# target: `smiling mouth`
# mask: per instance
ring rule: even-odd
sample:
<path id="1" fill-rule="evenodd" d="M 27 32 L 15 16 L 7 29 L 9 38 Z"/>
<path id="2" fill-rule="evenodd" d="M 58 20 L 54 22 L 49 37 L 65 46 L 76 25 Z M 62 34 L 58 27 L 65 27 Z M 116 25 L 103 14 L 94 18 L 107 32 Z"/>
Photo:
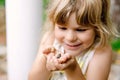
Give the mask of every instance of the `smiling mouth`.
<path id="1" fill-rule="evenodd" d="M 67 46 L 72 47 L 76 47 L 80 45 L 81 44 L 72 45 L 66 44 Z"/>
<path id="2" fill-rule="evenodd" d="M 81 47 L 79 46 L 82 44 L 69 45 L 71 44 L 66 44 L 66 48 L 70 50 L 75 50 Z"/>

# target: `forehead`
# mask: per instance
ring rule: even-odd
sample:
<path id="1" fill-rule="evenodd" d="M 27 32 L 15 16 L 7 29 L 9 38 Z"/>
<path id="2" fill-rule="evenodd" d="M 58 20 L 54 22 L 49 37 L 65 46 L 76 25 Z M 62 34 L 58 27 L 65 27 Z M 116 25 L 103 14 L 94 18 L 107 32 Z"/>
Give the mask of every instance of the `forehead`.
<path id="1" fill-rule="evenodd" d="M 69 17 L 67 25 L 73 26 L 80 27 L 80 26 L 77 22 L 75 13 L 73 13 L 73 15 L 72 13 L 70 17 Z"/>
<path id="2" fill-rule="evenodd" d="M 79 28 L 85 28 L 86 26 L 86 28 L 91 26 L 85 25 L 81 25 L 77 23 L 77 21 L 76 14 L 74 13 L 72 13 L 68 19 L 66 24 L 62 24 L 56 23 L 59 25 L 66 26 L 66 27 Z"/>

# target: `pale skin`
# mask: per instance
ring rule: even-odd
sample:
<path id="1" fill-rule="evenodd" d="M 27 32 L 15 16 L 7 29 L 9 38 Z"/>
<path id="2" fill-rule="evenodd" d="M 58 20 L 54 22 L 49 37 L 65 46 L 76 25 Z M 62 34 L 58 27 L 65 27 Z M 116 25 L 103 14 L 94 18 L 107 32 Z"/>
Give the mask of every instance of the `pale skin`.
<path id="1" fill-rule="evenodd" d="M 46 34 L 43 39 L 41 43 L 39 51 L 32 68 L 29 75 L 29 80 L 49 80 L 50 75 L 51 77 L 51 72 L 53 71 L 60 70 L 64 70 L 68 80 L 107 80 L 109 73 L 111 64 L 112 56 L 112 50 L 110 46 L 109 45 L 104 47 L 105 48 L 97 48 L 95 49 L 95 53 L 93 57 L 88 66 L 88 68 L 86 74 L 86 78 L 84 77 L 78 64 L 75 59 L 76 58 L 74 57 L 79 55 L 92 45 L 94 42 L 95 36 L 95 32 L 93 28 L 86 27 L 82 26 L 80 26 L 76 23 L 75 16 L 76 15 L 72 14 L 69 20 L 69 22 L 67 26 L 64 26 L 56 24 L 55 26 L 55 30 L 54 32 L 50 34 Z M 60 53 L 61 55 L 60 59 L 56 57 L 57 52 L 56 50 L 52 51 L 51 52 L 53 41 L 54 43 L 54 39 L 57 39 L 59 42 L 65 49 L 65 53 Z M 48 39 L 49 37 L 49 41 L 43 42 Z"/>

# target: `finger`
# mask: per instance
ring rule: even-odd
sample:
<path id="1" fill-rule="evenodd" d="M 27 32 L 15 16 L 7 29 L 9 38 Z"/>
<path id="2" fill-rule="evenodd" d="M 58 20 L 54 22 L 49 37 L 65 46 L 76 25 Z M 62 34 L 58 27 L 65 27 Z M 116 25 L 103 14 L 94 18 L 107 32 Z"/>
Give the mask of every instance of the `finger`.
<path id="1" fill-rule="evenodd" d="M 51 52 L 51 53 L 55 53 L 56 49 L 53 47 L 50 48 Z"/>
<path id="2" fill-rule="evenodd" d="M 50 60 L 53 58 L 54 54 L 55 53 L 51 53 L 47 55 L 47 59 Z"/>
<path id="3" fill-rule="evenodd" d="M 75 60 L 73 58 L 71 59 L 65 63 L 61 64 L 60 64 L 56 67 L 60 69 L 60 70 L 64 70 L 71 66 L 74 62 Z"/>
<path id="4" fill-rule="evenodd" d="M 48 47 L 43 50 L 43 54 L 47 54 L 51 52 L 51 47 Z"/>
<path id="5" fill-rule="evenodd" d="M 72 58 L 72 56 L 68 53 L 66 53 L 65 56 L 67 59 L 68 60 Z"/>
<path id="6" fill-rule="evenodd" d="M 46 65 L 46 66 L 49 72 L 50 71 L 51 72 L 52 71 L 56 71 L 58 69 L 56 67 L 51 64 L 50 65 Z"/>
<path id="7" fill-rule="evenodd" d="M 54 55 L 53 60 L 55 62 L 53 62 L 56 69 L 54 70 L 58 70 L 57 66 L 59 63 L 58 62 L 58 58 L 57 60 L 55 56 Z"/>
<path id="8" fill-rule="evenodd" d="M 57 71 L 59 69 L 55 66 L 58 65 L 58 62 L 55 56 L 54 56 L 50 59 L 52 60 L 48 60 L 51 61 L 47 64 L 49 64 L 48 69 L 49 67 L 49 71 Z"/>
<path id="9" fill-rule="evenodd" d="M 43 54 L 55 53 L 56 49 L 54 47 L 50 46 L 51 47 L 48 47 L 43 50 Z"/>
<path id="10" fill-rule="evenodd" d="M 61 63 L 65 63 L 70 59 L 73 57 L 71 55 L 67 53 L 68 54 L 65 54 L 61 57 L 59 58 L 58 62 Z"/>
<path id="11" fill-rule="evenodd" d="M 48 70 L 48 71 L 52 71 L 56 69 L 54 63 L 54 59 L 52 54 L 47 57 L 47 62 L 46 66 Z"/>

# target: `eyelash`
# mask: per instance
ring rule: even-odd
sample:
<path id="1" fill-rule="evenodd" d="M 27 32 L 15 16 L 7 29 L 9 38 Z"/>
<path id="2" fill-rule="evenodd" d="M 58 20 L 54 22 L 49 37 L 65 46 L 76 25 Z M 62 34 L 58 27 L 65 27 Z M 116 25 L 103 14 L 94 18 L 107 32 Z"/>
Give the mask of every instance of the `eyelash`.
<path id="1" fill-rule="evenodd" d="M 88 29 L 76 29 L 76 31 L 81 32 L 83 32 L 87 30 Z M 63 30 L 67 30 L 67 28 L 63 27 L 59 27 L 59 29 Z"/>
<path id="2" fill-rule="evenodd" d="M 68 28 L 62 27 L 57 27 L 62 30 L 66 30 Z"/>
<path id="3" fill-rule="evenodd" d="M 83 32 L 87 30 L 88 29 L 76 29 L 76 31 L 81 32 Z"/>

